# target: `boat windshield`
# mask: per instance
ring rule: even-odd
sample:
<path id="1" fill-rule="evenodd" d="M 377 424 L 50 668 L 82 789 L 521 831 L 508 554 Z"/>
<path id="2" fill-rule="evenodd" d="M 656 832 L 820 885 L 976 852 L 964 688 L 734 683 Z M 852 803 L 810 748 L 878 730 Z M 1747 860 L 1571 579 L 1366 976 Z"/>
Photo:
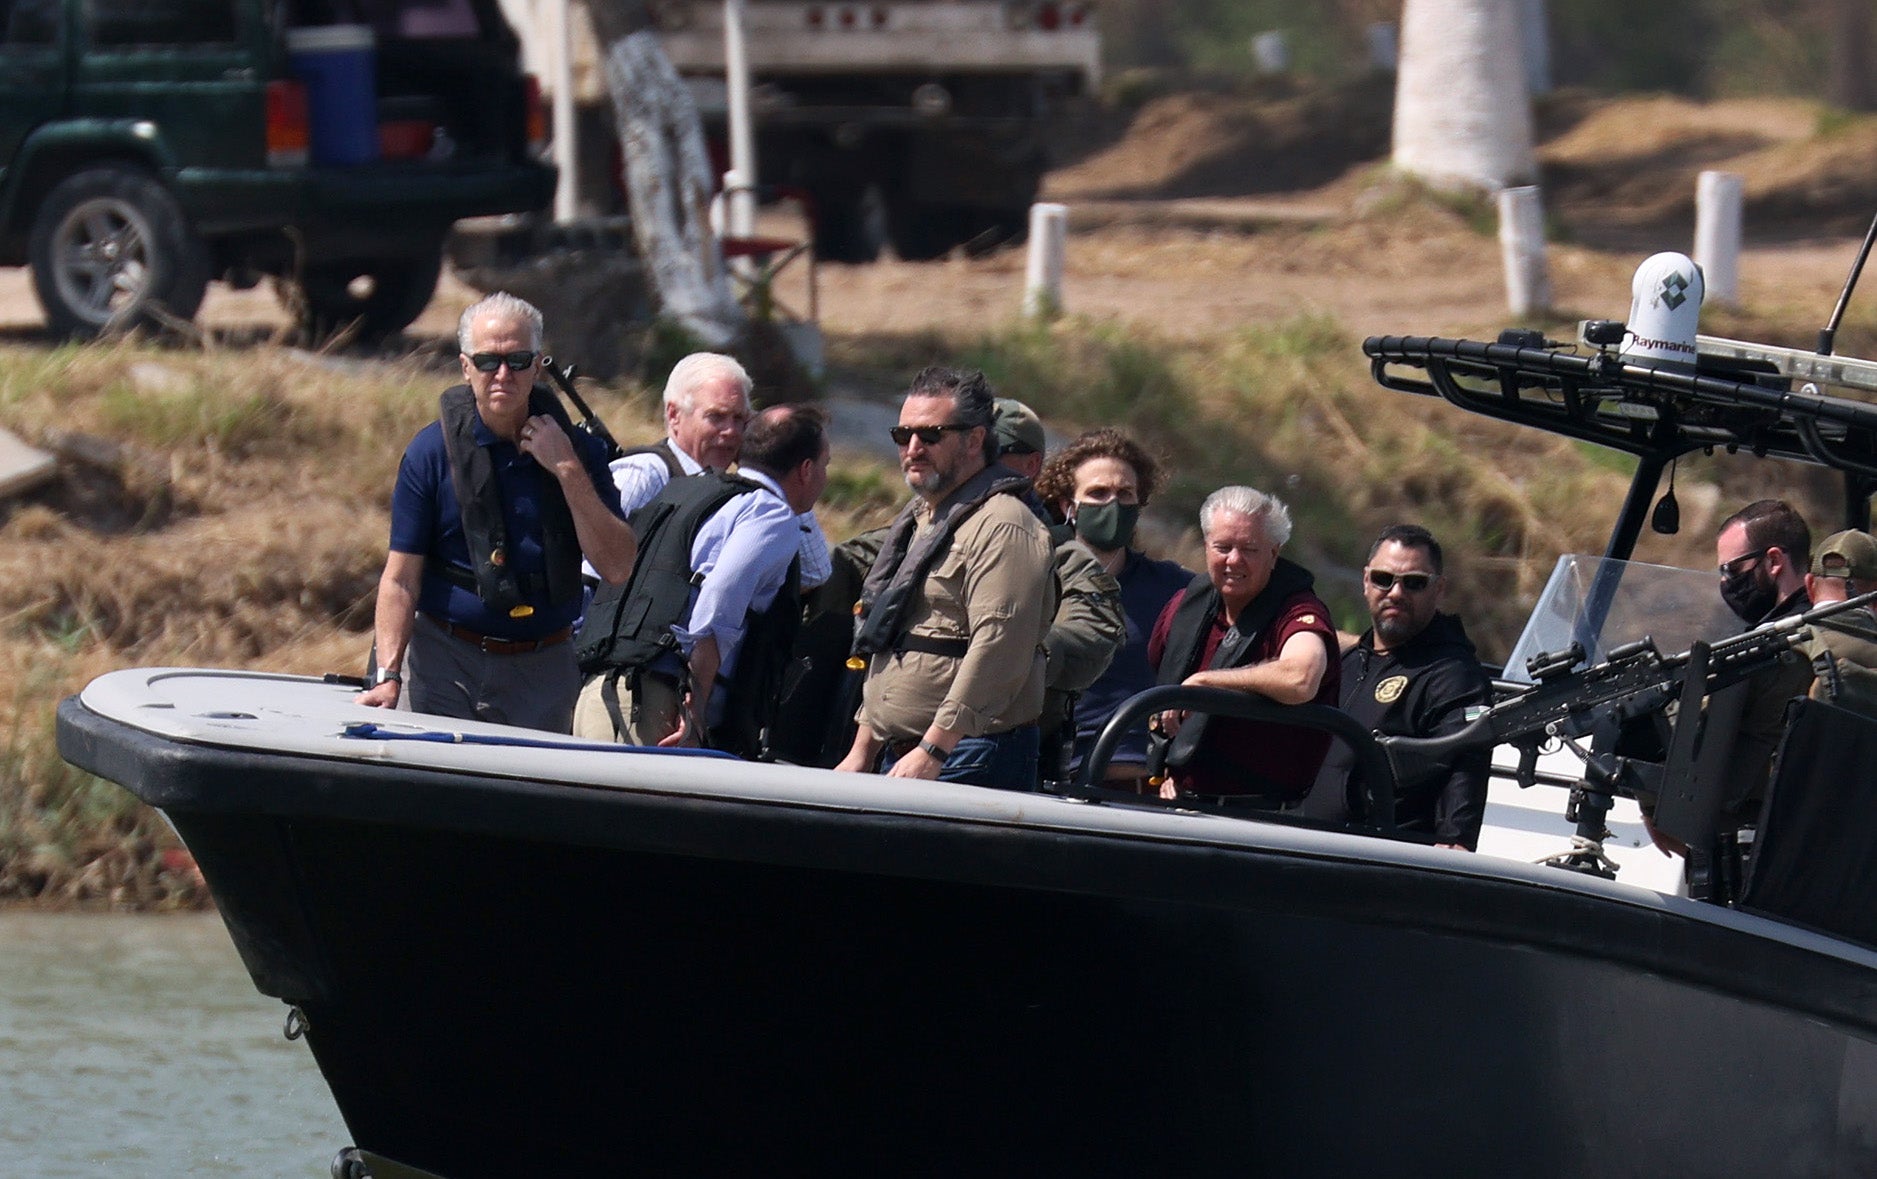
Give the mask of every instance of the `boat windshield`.
<path id="1" fill-rule="evenodd" d="M 1564 651 L 1573 642 L 1583 645 L 1588 663 L 1599 662 L 1615 647 L 1650 636 L 1664 655 L 1684 650 L 1697 640 L 1712 640 L 1740 632 L 1744 627 L 1720 599 L 1717 575 L 1711 570 L 1693 570 L 1574 554 L 1561 555 L 1505 666 L 1504 679 L 1531 682 L 1527 661 L 1540 653 Z"/>

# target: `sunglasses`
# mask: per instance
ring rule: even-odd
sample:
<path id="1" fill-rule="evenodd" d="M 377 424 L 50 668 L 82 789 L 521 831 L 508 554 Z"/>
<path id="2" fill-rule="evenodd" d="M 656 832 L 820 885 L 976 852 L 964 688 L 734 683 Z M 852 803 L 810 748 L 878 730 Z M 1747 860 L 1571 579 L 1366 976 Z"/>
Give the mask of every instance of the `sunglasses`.
<path id="1" fill-rule="evenodd" d="M 1765 548 L 1743 554 L 1729 561 L 1717 565 L 1719 576 L 1724 580 L 1728 580 L 1745 571 L 1748 567 L 1745 563 L 1763 558 L 1770 548 Z"/>
<path id="2" fill-rule="evenodd" d="M 477 371 L 485 373 L 494 373 L 505 363 L 512 372 L 519 372 L 532 367 L 540 356 L 539 352 L 531 350 L 521 350 L 507 353 L 481 352 L 469 354 L 468 358 L 471 364 Z"/>
<path id="3" fill-rule="evenodd" d="M 1368 583 L 1384 593 L 1399 584 L 1406 593 L 1417 594 L 1424 591 L 1431 585 L 1435 575 L 1427 573 L 1413 573 L 1397 574 L 1382 570 L 1371 569 L 1365 573 Z"/>
<path id="4" fill-rule="evenodd" d="M 947 431 L 966 431 L 975 428 L 971 425 L 954 423 L 934 426 L 894 426 L 888 431 L 895 444 L 902 448 L 907 446 L 915 436 L 926 446 L 936 445 Z"/>

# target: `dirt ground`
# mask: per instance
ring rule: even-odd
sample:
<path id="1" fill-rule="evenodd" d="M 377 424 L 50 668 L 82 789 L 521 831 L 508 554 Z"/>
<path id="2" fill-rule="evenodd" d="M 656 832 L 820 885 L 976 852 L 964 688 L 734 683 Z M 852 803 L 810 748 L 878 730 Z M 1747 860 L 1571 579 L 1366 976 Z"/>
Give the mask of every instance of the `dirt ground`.
<path id="1" fill-rule="evenodd" d="M 1470 211 L 1404 195 L 1386 176 L 1387 104 L 1371 87 L 1340 94 L 1266 97 L 1173 94 L 1084 134 L 1077 156 L 1050 176 L 1044 195 L 1069 205 L 1071 226 L 1063 301 L 1066 312 L 1178 337 L 1306 314 L 1332 315 L 1352 334 L 1478 334 L 1508 325 L 1502 267 L 1487 204 Z M 1748 205 L 1740 303 L 1761 320 L 1823 325 L 1877 200 L 1877 125 L 1857 122 L 1819 134 L 1820 114 L 1802 101 L 1757 100 L 1698 104 L 1661 96 L 1611 100 L 1564 94 L 1547 99 L 1540 111 L 1542 186 L 1555 237 L 1547 252 L 1556 321 L 1626 316 L 1631 273 L 1649 252 L 1692 249 L 1692 207 L 1698 171 L 1717 167 L 1745 175 Z M 982 257 L 818 268 L 820 319 L 831 336 L 987 328 L 1019 315 L 1026 264 L 1021 248 Z M 200 322 L 241 338 L 285 328 L 281 312 L 267 285 L 242 293 L 214 285 Z M 31 341 L 41 320 L 24 270 L 0 270 L 0 338 Z M 473 291 L 448 278 L 411 335 L 445 339 Z M 795 267 L 777 285 L 786 304 L 806 306 L 805 268 Z M 767 214 L 769 231 L 799 232 L 799 218 L 781 210 Z"/>

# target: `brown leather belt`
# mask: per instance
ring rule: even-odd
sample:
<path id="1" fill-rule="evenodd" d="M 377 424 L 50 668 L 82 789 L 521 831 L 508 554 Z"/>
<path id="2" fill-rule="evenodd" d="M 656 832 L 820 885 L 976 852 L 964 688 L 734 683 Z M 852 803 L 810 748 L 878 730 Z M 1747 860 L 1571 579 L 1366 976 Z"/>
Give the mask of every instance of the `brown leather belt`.
<path id="1" fill-rule="evenodd" d="M 568 626 L 537 639 L 523 640 L 509 640 L 488 636 L 444 620 L 432 619 L 443 629 L 454 638 L 473 644 L 485 653 L 507 655 L 529 653 L 548 648 L 567 642 L 572 636 L 572 627 Z"/>

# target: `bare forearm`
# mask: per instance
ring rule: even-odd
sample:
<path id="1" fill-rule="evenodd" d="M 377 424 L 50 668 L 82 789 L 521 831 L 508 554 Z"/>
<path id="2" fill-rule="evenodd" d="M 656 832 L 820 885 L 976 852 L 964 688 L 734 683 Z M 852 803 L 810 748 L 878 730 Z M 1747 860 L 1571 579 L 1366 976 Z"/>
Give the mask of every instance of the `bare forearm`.
<path id="1" fill-rule="evenodd" d="M 1198 671 L 1184 681 L 1189 686 L 1222 688 L 1254 693 L 1278 703 L 1299 704 L 1313 700 L 1321 684 L 1322 673 L 1320 668 L 1299 667 L 1278 659 L 1245 667 Z"/>
<path id="2" fill-rule="evenodd" d="M 379 667 L 394 670 L 401 669 L 415 624 L 416 598 L 405 585 L 387 575 L 380 580 L 375 610 L 374 627 L 376 659 Z"/>
<path id="3" fill-rule="evenodd" d="M 414 555 L 392 552 L 379 582 L 374 618 L 375 657 L 378 668 L 390 671 L 402 671 L 415 624 L 416 604 L 423 559 Z M 357 703 L 381 707 L 395 707 L 402 693 L 401 681 L 389 680 L 370 686 L 355 699 Z"/>

